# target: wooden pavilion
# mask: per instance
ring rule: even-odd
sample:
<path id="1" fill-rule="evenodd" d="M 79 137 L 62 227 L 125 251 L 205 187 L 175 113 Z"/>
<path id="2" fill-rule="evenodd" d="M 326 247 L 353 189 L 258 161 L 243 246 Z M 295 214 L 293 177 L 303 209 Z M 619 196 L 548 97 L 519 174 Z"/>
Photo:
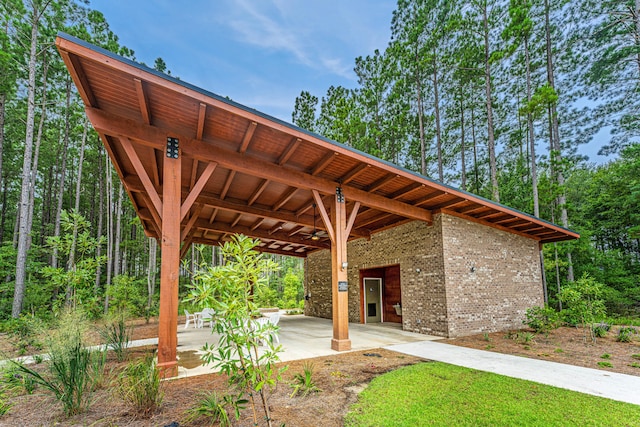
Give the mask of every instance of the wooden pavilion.
<path id="1" fill-rule="evenodd" d="M 301 257 L 315 251 L 330 249 L 332 264 L 333 350 L 350 350 L 347 307 L 347 240 L 368 238 L 373 234 L 412 221 L 432 222 L 432 214 L 442 212 L 532 239 L 542 244 L 576 238 L 578 234 L 547 222 L 419 175 L 241 105 L 62 33 L 56 39 L 57 47 L 84 102 L 87 116 L 99 134 L 148 236 L 161 240 L 161 266 L 158 363 L 166 376 L 176 375 L 179 262 L 193 243 L 219 245 L 235 232 L 261 239 L 261 251 Z"/>

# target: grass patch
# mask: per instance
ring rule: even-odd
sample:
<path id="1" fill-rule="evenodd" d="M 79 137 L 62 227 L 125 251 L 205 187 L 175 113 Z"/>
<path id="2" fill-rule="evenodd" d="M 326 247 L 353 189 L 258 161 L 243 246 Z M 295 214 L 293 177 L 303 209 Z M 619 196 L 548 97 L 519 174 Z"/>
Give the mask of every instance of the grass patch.
<path id="1" fill-rule="evenodd" d="M 427 362 L 403 368 L 375 378 L 367 389 L 360 394 L 358 403 L 354 404 L 346 418 L 345 426 L 359 427 L 374 426 L 476 426 L 603 425 L 629 425 L 629 420 L 640 420 L 640 406 L 625 403 L 504 376 L 436 362 Z"/>

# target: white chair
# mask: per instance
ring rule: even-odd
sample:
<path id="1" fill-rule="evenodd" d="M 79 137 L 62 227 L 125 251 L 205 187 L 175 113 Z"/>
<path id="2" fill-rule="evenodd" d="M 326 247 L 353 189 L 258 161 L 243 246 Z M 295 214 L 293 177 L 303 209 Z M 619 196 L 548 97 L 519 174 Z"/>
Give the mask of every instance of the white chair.
<path id="1" fill-rule="evenodd" d="M 204 308 L 201 313 L 200 316 L 199 323 L 199 327 L 203 327 L 203 326 L 205 322 L 209 322 L 210 329 L 211 327 L 212 329 L 214 322 L 214 320 L 215 310 L 214 310 L 210 308 Z"/>
<path id="2" fill-rule="evenodd" d="M 195 314 L 189 313 L 189 311 L 185 309 L 184 311 L 186 318 L 186 322 L 184 328 L 185 329 L 187 329 L 190 323 L 193 321 L 194 325 L 194 329 L 195 328 L 199 327 L 199 320 L 197 314 Z"/>
<path id="3" fill-rule="evenodd" d="M 269 322 L 273 324 L 275 326 L 273 327 L 277 326 L 280 319 L 280 314 L 281 313 L 277 312 L 268 317 Z M 279 344 L 278 329 L 278 328 L 273 328 L 275 329 L 272 333 L 272 335 L 276 342 L 277 343 Z"/>

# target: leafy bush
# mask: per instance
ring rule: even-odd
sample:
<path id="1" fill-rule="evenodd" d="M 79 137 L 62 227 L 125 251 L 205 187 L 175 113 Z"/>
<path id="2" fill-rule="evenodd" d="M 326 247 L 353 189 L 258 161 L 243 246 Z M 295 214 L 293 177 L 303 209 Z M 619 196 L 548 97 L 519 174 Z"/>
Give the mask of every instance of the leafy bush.
<path id="1" fill-rule="evenodd" d="M 290 385 L 293 387 L 293 391 L 290 397 L 294 397 L 300 392 L 303 397 L 304 397 L 311 393 L 317 393 L 321 391 L 317 386 L 313 378 L 313 373 L 314 367 L 313 363 L 305 362 L 303 365 L 303 373 L 296 373 L 294 376 L 293 383 Z"/>
<path id="2" fill-rule="evenodd" d="M 605 361 L 600 361 L 596 363 L 598 364 L 597 365 L 601 367 L 612 368 L 613 368 L 613 366 L 611 362 Z"/>
<path id="3" fill-rule="evenodd" d="M 559 327 L 559 314 L 552 308 L 547 306 L 543 307 L 536 306 L 529 308 L 526 312 L 526 318 L 524 323 L 531 328 L 537 333 L 546 333 Z"/>
<path id="4" fill-rule="evenodd" d="M 187 423 L 192 423 L 201 418 L 207 418 L 212 424 L 218 422 L 220 427 L 228 427 L 232 426 L 227 409 L 229 407 L 235 408 L 236 418 L 239 418 L 241 410 L 248 401 L 236 401 L 233 396 L 229 395 L 220 396 L 215 392 L 203 392 L 198 396 L 199 400 L 192 407 L 187 410 L 186 419 Z"/>
<path id="5" fill-rule="evenodd" d="M 259 242 L 242 235 L 234 235 L 231 242 L 226 242 L 221 251 L 227 263 L 221 266 L 203 266 L 197 274 L 188 300 L 199 305 L 211 307 L 215 310 L 215 331 L 221 335 L 216 345 L 205 344 L 203 359 L 206 363 L 213 363 L 215 367 L 228 376 L 228 381 L 237 394 L 233 397 L 237 405 L 247 399 L 251 407 L 255 426 L 258 421 L 258 410 L 262 410 L 268 426 L 272 426 L 267 391 L 279 382 L 281 370 L 274 365 L 279 361 L 278 353 L 282 350 L 281 346 L 275 346 L 272 339 L 266 339 L 266 349 L 258 351 L 259 344 L 265 337 L 277 331 L 277 327 L 269 322 L 258 328 L 254 327 L 250 317 L 259 309 L 252 295 L 259 293 L 261 288 L 268 285 L 267 278 L 264 272 L 277 270 L 277 264 L 255 250 Z"/>
<path id="6" fill-rule="evenodd" d="M 618 334 L 615 341 L 627 343 L 632 341 L 633 335 L 635 335 L 639 332 L 633 327 L 627 326 L 623 327 L 619 327 Z"/>
<path id="7" fill-rule="evenodd" d="M 53 394 L 56 399 L 62 404 L 65 415 L 70 416 L 84 412 L 90 406 L 96 372 L 96 368 L 101 367 L 93 363 L 96 359 L 84 345 L 83 334 L 86 326 L 82 314 L 78 311 L 73 310 L 62 313 L 58 328 L 51 333 L 48 338 L 49 356 L 47 363 L 49 370 L 48 374 L 42 374 L 21 363 L 13 361 L 11 362 L 22 375 L 29 377 L 37 384 Z"/>
<path id="8" fill-rule="evenodd" d="M 592 327 L 592 331 L 595 336 L 599 338 L 602 338 L 606 336 L 611 327 L 611 325 L 607 323 L 602 322 L 591 326 Z"/>
<path id="9" fill-rule="evenodd" d="M 558 297 L 565 303 L 567 307 L 566 311 L 569 319 L 573 320 L 578 324 L 582 325 L 585 335 L 585 340 L 589 336 L 594 343 L 596 338 L 591 325 L 605 318 L 606 312 L 604 302 L 602 299 L 603 285 L 585 273 L 580 279 L 561 289 Z"/>
<path id="10" fill-rule="evenodd" d="M 119 377 L 119 391 L 124 401 L 130 403 L 136 411 L 144 416 L 150 416 L 156 408 L 161 405 L 163 398 L 163 392 L 161 386 L 161 380 L 159 371 L 156 366 L 155 357 L 152 355 L 148 355 L 140 359 L 129 363 L 125 368 Z"/>
<path id="11" fill-rule="evenodd" d="M 98 331 L 104 341 L 107 349 L 113 350 L 118 361 L 121 362 L 125 360 L 129 344 L 132 334 L 132 328 L 127 326 L 124 311 L 122 311 L 113 318 L 109 319 L 105 325 Z"/>

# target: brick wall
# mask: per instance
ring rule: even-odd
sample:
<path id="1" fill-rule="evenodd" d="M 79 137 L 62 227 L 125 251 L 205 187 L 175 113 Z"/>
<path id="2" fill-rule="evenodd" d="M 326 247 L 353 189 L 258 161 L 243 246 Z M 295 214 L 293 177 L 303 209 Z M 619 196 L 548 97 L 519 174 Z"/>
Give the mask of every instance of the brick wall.
<path id="1" fill-rule="evenodd" d="M 456 217 L 443 215 L 442 219 L 447 295 L 447 309 L 450 322 L 449 337 L 462 336 L 485 332 L 490 332 L 522 327 L 526 309 L 543 303 L 543 294 L 538 243 L 531 239 L 485 226 Z"/>
<path id="2" fill-rule="evenodd" d="M 401 277 L 402 321 L 404 330 L 434 335 L 452 337 L 519 327 L 527 308 L 542 303 L 539 255 L 535 241 L 451 216 L 436 214 L 432 226 L 415 221 L 373 235 L 370 241 L 359 239 L 348 243 L 349 322 L 360 322 L 360 293 L 359 270 L 399 264 Z M 311 298 L 305 306 L 305 315 L 332 318 L 331 289 L 331 266 L 330 251 L 324 250 L 309 255 L 306 262 L 307 271 L 305 293 L 311 292 Z"/>

